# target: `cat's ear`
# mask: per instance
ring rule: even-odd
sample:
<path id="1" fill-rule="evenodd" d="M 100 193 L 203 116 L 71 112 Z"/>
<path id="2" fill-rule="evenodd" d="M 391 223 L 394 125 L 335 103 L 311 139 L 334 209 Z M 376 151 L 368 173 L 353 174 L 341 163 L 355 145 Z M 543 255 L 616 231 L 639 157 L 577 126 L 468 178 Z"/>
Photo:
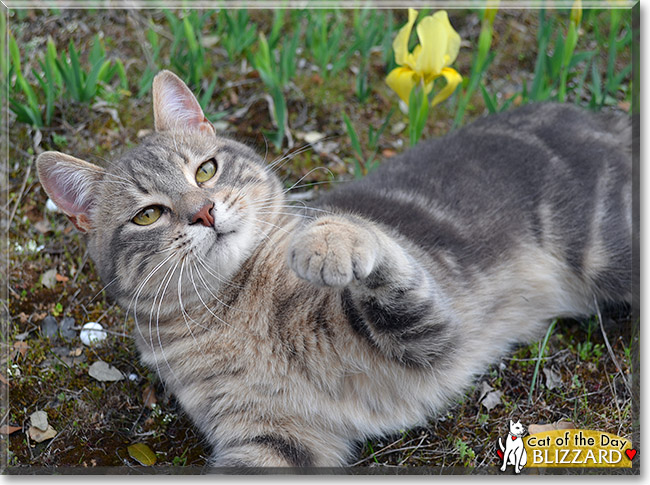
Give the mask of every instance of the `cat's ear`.
<path id="1" fill-rule="evenodd" d="M 154 77 L 153 84 L 153 103 L 155 130 L 159 132 L 183 129 L 195 129 L 210 134 L 216 134 L 213 126 L 205 116 L 198 102 L 192 93 L 182 80 L 170 71 L 163 70 Z"/>
<path id="2" fill-rule="evenodd" d="M 97 192 L 96 184 L 100 182 L 105 173 L 103 169 L 84 161 L 59 152 L 43 152 L 37 159 L 37 169 L 40 181 L 46 192 L 64 214 L 65 213 L 80 231 L 87 232 L 92 229 L 91 210 L 94 205 Z"/>

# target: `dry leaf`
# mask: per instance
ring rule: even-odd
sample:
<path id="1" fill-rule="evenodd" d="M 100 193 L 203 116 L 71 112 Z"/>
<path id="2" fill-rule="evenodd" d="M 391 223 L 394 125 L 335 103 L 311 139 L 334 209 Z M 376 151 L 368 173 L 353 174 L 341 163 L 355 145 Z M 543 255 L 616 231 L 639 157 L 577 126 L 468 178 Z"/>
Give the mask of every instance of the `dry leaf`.
<path id="1" fill-rule="evenodd" d="M 148 466 L 154 465 L 157 459 L 155 453 L 151 450 L 149 446 L 143 443 L 137 443 L 132 445 L 128 446 L 127 450 L 130 456 L 136 460 L 143 465 Z"/>
<path id="2" fill-rule="evenodd" d="M 70 279 L 69 278 L 58 273 L 56 273 L 55 277 L 56 281 L 61 282 L 66 282 Z"/>
<path id="3" fill-rule="evenodd" d="M 41 284 L 45 287 L 49 289 L 53 289 L 56 284 L 56 277 L 57 273 L 56 269 L 51 269 L 43 273 L 41 277 Z"/>
<path id="4" fill-rule="evenodd" d="M 491 391 L 482 399 L 480 403 L 485 407 L 487 411 L 489 411 L 501 403 L 502 391 Z"/>
<path id="5" fill-rule="evenodd" d="M 154 388 L 150 384 L 144 388 L 143 393 L 143 398 L 144 406 L 152 410 L 153 405 L 157 404 L 157 401 Z"/>
<path id="6" fill-rule="evenodd" d="M 16 352 L 16 357 L 19 353 L 24 358 L 29 348 L 29 346 L 26 342 L 22 341 L 18 341 L 14 343 L 13 347 Z"/>
<path id="7" fill-rule="evenodd" d="M 36 222 L 34 225 L 35 229 L 42 234 L 46 234 L 52 231 L 51 225 L 48 221 L 44 220 L 43 220 Z"/>
<path id="8" fill-rule="evenodd" d="M 575 425 L 571 422 L 565 421 L 557 421 L 559 422 L 548 424 L 532 424 L 528 426 L 528 434 L 535 434 L 550 431 L 569 429 L 576 429 Z"/>
<path id="9" fill-rule="evenodd" d="M 548 367 L 543 368 L 543 372 L 546 378 L 545 384 L 548 389 L 551 390 L 562 386 L 563 383 L 561 375 L 551 368 Z"/>
<path id="10" fill-rule="evenodd" d="M 100 381 L 118 381 L 124 378 L 123 374 L 116 368 L 103 361 L 95 361 L 89 368 L 89 375 L 94 378 Z"/>
<path id="11" fill-rule="evenodd" d="M 9 435 L 17 431 L 22 430 L 22 427 L 6 425 L 7 424 L 0 426 L 0 434 L 5 435 Z"/>
<path id="12" fill-rule="evenodd" d="M 489 411 L 501 403 L 502 391 L 497 391 L 492 388 L 486 381 L 481 382 L 481 387 L 479 397 L 479 403 L 485 407 L 487 411 Z"/>
<path id="13" fill-rule="evenodd" d="M 51 425 L 48 426 L 46 431 L 42 431 L 37 428 L 32 426 L 28 429 L 29 437 L 33 440 L 39 443 L 44 441 L 50 439 L 54 438 L 57 434 L 57 433 Z"/>

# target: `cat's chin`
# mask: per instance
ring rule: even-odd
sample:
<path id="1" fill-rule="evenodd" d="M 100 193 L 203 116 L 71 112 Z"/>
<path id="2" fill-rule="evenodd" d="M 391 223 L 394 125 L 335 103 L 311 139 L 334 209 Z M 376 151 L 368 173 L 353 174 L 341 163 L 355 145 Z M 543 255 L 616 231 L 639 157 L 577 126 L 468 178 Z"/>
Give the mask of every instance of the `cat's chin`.
<path id="1" fill-rule="evenodd" d="M 218 232 L 212 237 L 213 241 L 205 251 L 204 254 L 205 264 L 204 269 L 208 274 L 212 273 L 213 279 L 217 282 L 222 284 L 230 280 L 236 274 L 253 252 L 258 242 L 254 238 L 252 232 L 249 228 L 243 227 L 237 230 L 233 230 L 226 232 Z"/>

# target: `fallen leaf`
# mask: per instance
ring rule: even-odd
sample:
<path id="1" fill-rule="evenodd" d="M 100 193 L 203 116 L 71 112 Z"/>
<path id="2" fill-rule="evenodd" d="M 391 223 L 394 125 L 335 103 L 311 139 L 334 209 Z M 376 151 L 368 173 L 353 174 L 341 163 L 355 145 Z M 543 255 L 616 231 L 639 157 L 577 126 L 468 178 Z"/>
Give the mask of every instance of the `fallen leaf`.
<path id="1" fill-rule="evenodd" d="M 34 224 L 35 229 L 42 234 L 45 234 L 51 232 L 52 230 L 51 224 L 47 221 L 46 220 L 42 220 L 37 222 Z"/>
<path id="2" fill-rule="evenodd" d="M 16 357 L 19 353 L 24 358 L 29 348 L 29 346 L 26 342 L 22 341 L 18 341 L 14 343 L 13 347 L 16 352 Z"/>
<path id="3" fill-rule="evenodd" d="M 555 423 L 545 424 L 532 424 L 528 426 L 528 432 L 530 435 L 550 431 L 569 429 L 576 429 L 574 423 L 566 421 L 559 421 Z"/>
<path id="4" fill-rule="evenodd" d="M 140 463 L 145 466 L 150 466 L 155 464 L 157 460 L 156 456 L 149 446 L 143 443 L 137 443 L 127 447 L 127 450 L 130 456 Z"/>
<path id="5" fill-rule="evenodd" d="M 55 277 L 56 281 L 61 282 L 66 282 L 70 279 L 69 278 L 58 273 L 56 273 Z"/>
<path id="6" fill-rule="evenodd" d="M 72 357 L 76 357 L 80 356 L 84 348 L 80 347 L 70 350 L 68 356 Z"/>
<path id="7" fill-rule="evenodd" d="M 36 428 L 41 431 L 46 431 L 49 425 L 48 422 L 48 417 L 45 411 L 40 410 L 36 411 L 30 415 L 30 420 L 31 426 Z"/>
<path id="8" fill-rule="evenodd" d="M 157 401 L 154 388 L 150 384 L 144 388 L 143 393 L 143 398 L 144 406 L 150 409 L 152 409 L 155 404 L 157 404 Z"/>
<path id="9" fill-rule="evenodd" d="M 41 277 L 41 284 L 45 287 L 49 289 L 53 289 L 57 283 L 56 276 L 57 272 L 56 269 L 51 269 L 43 273 Z"/>
<path id="10" fill-rule="evenodd" d="M 485 407 L 487 411 L 489 411 L 501 403 L 502 391 L 498 391 L 493 389 L 486 381 L 481 382 L 481 387 L 478 401 Z"/>
<path id="11" fill-rule="evenodd" d="M 108 381 L 118 381 L 124 378 L 123 374 L 116 368 L 103 361 L 96 361 L 90 366 L 88 371 L 90 376 L 98 380 L 103 382 Z"/>
<path id="12" fill-rule="evenodd" d="M 49 424 L 46 431 L 42 431 L 32 425 L 28 430 L 29 437 L 33 440 L 39 443 L 44 441 L 50 439 L 54 438 L 57 434 L 54 428 Z"/>
<path id="13" fill-rule="evenodd" d="M 562 386 L 563 383 L 561 375 L 551 368 L 546 367 L 542 369 L 546 379 L 545 384 L 548 389 L 551 390 Z"/>
<path id="14" fill-rule="evenodd" d="M 70 317 L 66 317 L 61 320 L 59 330 L 60 335 L 67 341 L 69 341 L 77 337 L 77 330 L 75 330 L 75 322 L 74 318 Z"/>
<path id="15" fill-rule="evenodd" d="M 304 138 L 305 142 L 312 144 L 317 142 L 325 137 L 325 135 L 319 132 L 313 131 L 304 134 Z"/>
<path id="16" fill-rule="evenodd" d="M 0 434 L 7 435 L 9 435 L 17 431 L 22 430 L 22 427 L 21 427 L 6 425 L 7 424 L 0 426 Z"/>
<path id="17" fill-rule="evenodd" d="M 491 391 L 482 399 L 480 403 L 485 407 L 487 411 L 489 411 L 501 403 L 502 391 Z"/>

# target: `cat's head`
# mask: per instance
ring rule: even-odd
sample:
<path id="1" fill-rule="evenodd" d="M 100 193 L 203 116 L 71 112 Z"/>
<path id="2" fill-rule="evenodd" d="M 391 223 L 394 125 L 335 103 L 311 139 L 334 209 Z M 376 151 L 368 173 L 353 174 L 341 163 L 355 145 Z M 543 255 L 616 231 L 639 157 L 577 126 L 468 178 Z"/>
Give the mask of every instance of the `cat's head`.
<path id="1" fill-rule="evenodd" d="M 282 185 L 260 157 L 244 145 L 217 136 L 188 87 L 174 74 L 164 70 L 155 77 L 153 85 L 155 132 L 140 144 L 103 168 L 58 152 L 44 152 L 37 160 L 39 178 L 46 192 L 57 205 L 87 237 L 90 253 L 107 288 L 123 306 L 138 305 L 138 310 L 147 311 L 163 302 L 156 310 L 163 314 L 179 311 L 181 299 L 184 306 L 204 300 L 237 271 L 273 227 L 283 195 Z"/>
<path id="2" fill-rule="evenodd" d="M 510 432 L 510 433 L 516 436 L 521 437 L 526 433 L 526 429 L 524 425 L 518 420 L 517 422 L 513 422 L 511 419 L 509 424 Z"/>

